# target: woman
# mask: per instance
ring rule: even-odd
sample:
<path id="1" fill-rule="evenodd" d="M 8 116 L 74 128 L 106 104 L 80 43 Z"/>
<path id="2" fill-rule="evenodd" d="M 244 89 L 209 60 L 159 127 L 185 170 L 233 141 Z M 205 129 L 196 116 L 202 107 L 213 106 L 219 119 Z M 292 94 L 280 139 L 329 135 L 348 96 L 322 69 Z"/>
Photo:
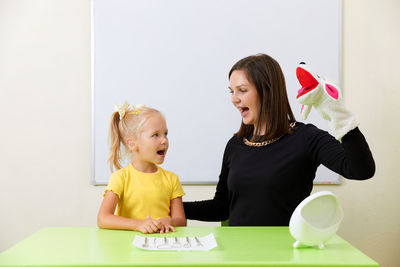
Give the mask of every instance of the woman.
<path id="1" fill-rule="evenodd" d="M 344 112 L 335 118 L 337 109 L 332 111 L 332 117 L 326 114 L 322 116 L 331 119 L 334 134 L 339 131 L 342 136 L 336 136 L 339 141 L 328 133 L 317 128 L 313 125 L 296 122 L 288 101 L 284 76 L 278 63 L 268 55 L 260 54 L 244 58 L 236 63 L 229 72 L 229 89 L 232 95 L 231 100 L 242 116 L 241 128 L 228 142 L 225 149 L 221 171 L 214 198 L 209 200 L 184 203 L 186 218 L 205 221 L 222 221 L 228 219 L 231 226 L 287 226 L 292 213 L 299 203 L 311 193 L 317 167 L 322 164 L 346 178 L 360 180 L 367 179 L 373 176 L 375 171 L 375 164 L 367 143 L 349 112 Z M 306 88 L 302 88 L 301 95 L 310 91 Z M 339 110 L 344 110 L 342 106 Z"/>

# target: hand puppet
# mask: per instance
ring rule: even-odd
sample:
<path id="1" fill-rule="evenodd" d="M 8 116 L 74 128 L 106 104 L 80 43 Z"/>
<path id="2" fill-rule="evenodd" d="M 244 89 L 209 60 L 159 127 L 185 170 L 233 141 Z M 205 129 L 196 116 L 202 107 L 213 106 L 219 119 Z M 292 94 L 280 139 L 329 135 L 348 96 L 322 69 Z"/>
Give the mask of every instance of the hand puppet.
<path id="1" fill-rule="evenodd" d="M 332 82 L 329 81 L 324 77 L 318 75 L 309 68 L 306 64 L 302 62 L 299 65 L 296 70 L 296 75 L 299 82 L 302 87 L 298 92 L 297 98 L 298 102 L 302 104 L 301 113 L 303 119 L 306 120 L 313 106 L 321 115 L 325 120 L 329 121 L 329 125 L 335 138 L 339 140 L 347 133 L 358 126 L 358 124 L 351 112 L 347 110 L 343 102 L 342 93 L 339 87 Z"/>

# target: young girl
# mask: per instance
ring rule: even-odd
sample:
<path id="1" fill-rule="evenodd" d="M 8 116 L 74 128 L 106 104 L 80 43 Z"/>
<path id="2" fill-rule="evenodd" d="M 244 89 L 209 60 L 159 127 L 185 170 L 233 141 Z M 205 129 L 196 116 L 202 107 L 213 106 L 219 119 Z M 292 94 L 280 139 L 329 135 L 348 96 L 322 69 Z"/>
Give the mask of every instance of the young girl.
<path id="1" fill-rule="evenodd" d="M 158 110 L 143 106 L 133 106 L 131 109 L 126 101 L 121 108 L 116 107 L 117 111 L 112 114 L 110 126 L 110 137 L 111 143 L 109 161 L 112 172 L 114 167 L 118 170 L 112 174 L 104 194 L 104 198 L 98 213 L 98 224 L 99 228 L 134 230 L 146 233 L 175 231 L 174 226 L 186 226 L 186 220 L 182 202 L 183 190 L 176 174 L 165 170 L 158 166 L 163 163 L 169 145 L 167 135 L 168 131 L 165 119 Z M 132 155 L 132 163 L 125 167 L 121 168 L 121 143 L 124 147 L 124 150 Z M 114 213 L 116 206 L 118 210 Z"/>

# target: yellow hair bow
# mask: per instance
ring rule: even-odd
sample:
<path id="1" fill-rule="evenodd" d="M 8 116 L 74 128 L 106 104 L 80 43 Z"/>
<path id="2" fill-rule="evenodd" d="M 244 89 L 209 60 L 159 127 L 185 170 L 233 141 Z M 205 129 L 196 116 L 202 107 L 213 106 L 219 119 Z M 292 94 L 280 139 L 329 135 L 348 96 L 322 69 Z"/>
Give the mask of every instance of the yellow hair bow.
<path id="1" fill-rule="evenodd" d="M 137 115 L 141 112 L 140 108 L 142 108 L 146 106 L 142 104 L 136 104 L 138 105 L 133 105 L 132 108 L 133 111 L 131 112 L 136 115 Z"/>

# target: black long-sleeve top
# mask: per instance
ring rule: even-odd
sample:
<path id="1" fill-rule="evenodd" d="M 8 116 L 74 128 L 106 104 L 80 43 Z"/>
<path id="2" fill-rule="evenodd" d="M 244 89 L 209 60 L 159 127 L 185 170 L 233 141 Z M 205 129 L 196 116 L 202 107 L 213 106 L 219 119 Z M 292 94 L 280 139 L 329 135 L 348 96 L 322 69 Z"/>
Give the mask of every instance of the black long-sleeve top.
<path id="1" fill-rule="evenodd" d="M 229 226 L 288 226 L 291 215 L 299 203 L 311 193 L 317 168 L 321 163 L 333 171 L 349 179 L 363 180 L 372 177 L 375 172 L 375 164 L 366 140 L 358 128 L 350 131 L 342 138 L 342 142 L 338 141 L 327 132 L 319 129 L 311 124 L 297 123 L 294 132 L 286 135 L 274 143 L 260 147 L 254 147 L 244 144 L 243 139 L 234 136 L 228 141 L 224 153 L 222 167 L 214 198 L 209 200 L 190 202 L 184 202 L 186 218 L 205 221 L 222 221 L 229 218 Z"/>

